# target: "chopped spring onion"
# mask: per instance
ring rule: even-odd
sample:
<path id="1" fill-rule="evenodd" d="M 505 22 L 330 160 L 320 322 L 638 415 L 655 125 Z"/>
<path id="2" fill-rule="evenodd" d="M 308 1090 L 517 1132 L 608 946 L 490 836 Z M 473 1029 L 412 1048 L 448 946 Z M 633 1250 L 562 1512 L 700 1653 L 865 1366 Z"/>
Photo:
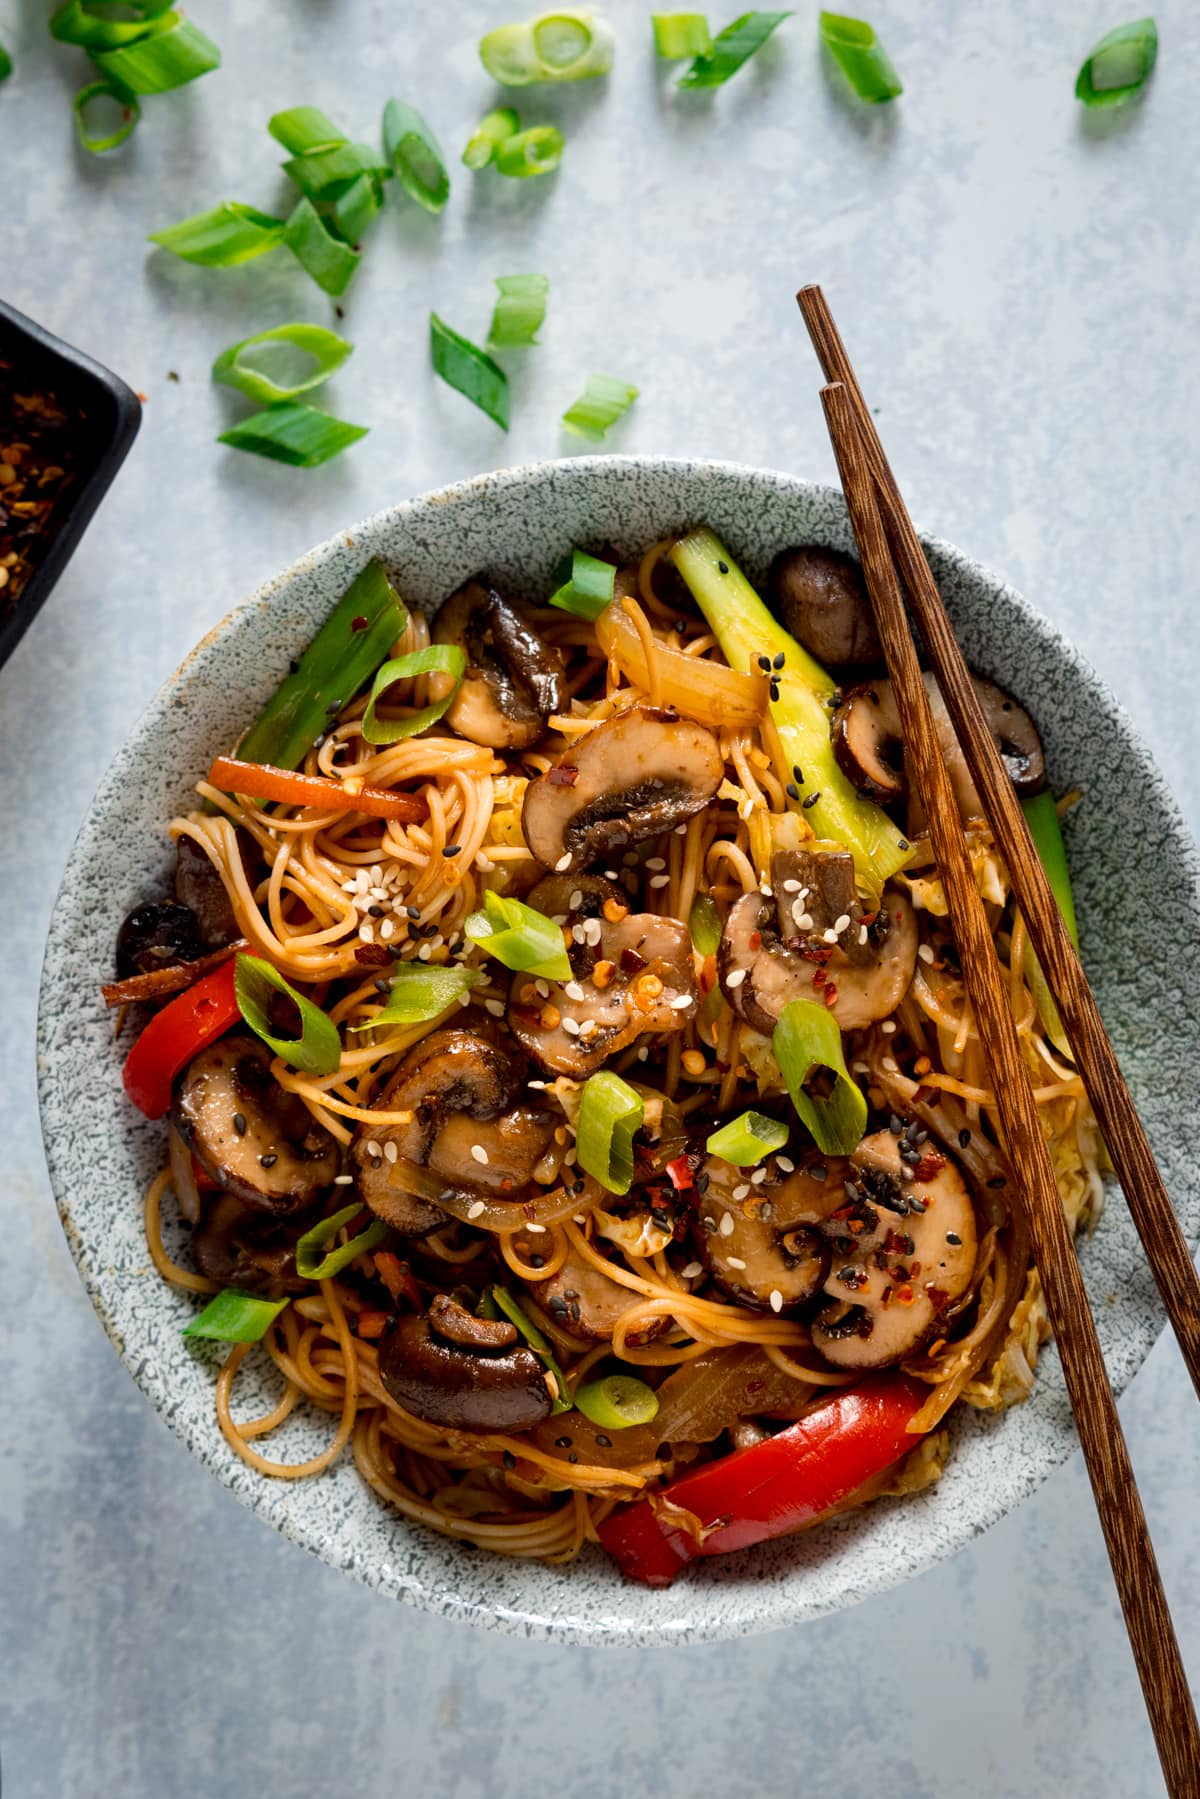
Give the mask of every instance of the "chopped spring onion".
<path id="1" fill-rule="evenodd" d="M 310 468 L 320 466 L 366 435 L 368 428 L 350 424 L 303 402 L 277 403 L 241 421 L 219 436 L 217 441 L 222 444 L 295 467 Z"/>
<path id="2" fill-rule="evenodd" d="M 904 87 L 872 26 L 867 21 L 823 11 L 820 15 L 820 37 L 858 98 L 870 103 L 888 102 L 902 94 Z"/>
<path id="3" fill-rule="evenodd" d="M 184 260 L 210 267 L 234 266 L 271 250 L 285 240 L 285 221 L 264 214 L 243 203 L 226 201 L 206 211 L 189 217 L 150 235 L 149 240 Z"/>
<path id="4" fill-rule="evenodd" d="M 653 14 L 651 21 L 654 34 L 656 53 L 661 59 L 676 59 L 687 57 L 709 57 L 712 47 L 712 39 L 706 15 L 699 13 Z"/>
<path id="5" fill-rule="evenodd" d="M 542 1332 L 535 1326 L 506 1288 L 495 1285 L 486 1290 L 485 1300 L 490 1302 L 489 1311 L 503 1315 L 517 1330 L 522 1338 L 543 1362 L 554 1384 L 552 1415 L 573 1409 L 569 1386 L 554 1354 L 552 1345 Z"/>
<path id="6" fill-rule="evenodd" d="M 212 380 L 237 389 L 253 400 L 265 404 L 292 399 L 325 383 L 350 356 L 354 345 L 325 327 L 294 322 L 263 331 L 227 348 L 213 361 Z M 298 355 L 302 363 L 311 358 L 312 366 L 306 371 L 294 367 Z M 294 370 L 294 378 L 285 381 L 281 364 Z"/>
<path id="7" fill-rule="evenodd" d="M 704 956 L 715 955 L 719 947 L 722 933 L 721 921 L 715 904 L 708 894 L 699 894 L 693 903 L 689 916 L 689 928 L 695 948 Z"/>
<path id="8" fill-rule="evenodd" d="M 507 375 L 486 352 L 450 328 L 436 314 L 430 313 L 431 361 L 435 374 L 473 403 L 506 432 L 509 425 L 509 387 Z"/>
<path id="9" fill-rule="evenodd" d="M 461 685 L 466 669 L 466 652 L 457 644 L 431 644 L 422 649 L 407 653 L 384 664 L 375 677 L 370 696 L 360 727 L 364 741 L 374 745 L 386 745 L 412 737 L 440 719 L 449 708 Z M 439 681 L 439 697 L 404 718 L 385 722 L 376 717 L 376 703 L 391 685 L 397 681 L 429 674 L 449 678 Z"/>
<path id="10" fill-rule="evenodd" d="M 429 125 L 414 107 L 392 98 L 385 107 L 382 127 L 384 151 L 393 172 L 411 198 L 428 212 L 437 213 L 444 209 L 450 190 L 450 183 L 441 149 Z"/>
<path id="11" fill-rule="evenodd" d="M 321 110 L 315 107 L 301 106 L 282 111 L 272 116 L 268 122 L 268 131 L 291 155 L 306 155 L 333 148 L 347 141 L 345 136 Z"/>
<path id="12" fill-rule="evenodd" d="M 500 27 L 487 34 L 479 43 L 479 54 L 486 72 L 503 86 L 521 86 L 540 81 L 573 81 L 604 75 L 611 69 L 616 36 L 608 22 L 584 7 L 545 13 L 532 20 Z"/>
<path id="13" fill-rule="evenodd" d="M 108 80 L 97 80 L 86 85 L 74 96 L 73 107 L 79 142 L 85 151 L 99 154 L 115 149 L 128 140 L 137 127 L 141 116 L 140 107 L 136 97 Z M 89 127 L 87 111 L 98 105 L 109 113 L 111 121 L 108 127 Z M 111 119 L 112 109 L 117 111 L 117 119 Z"/>
<path id="14" fill-rule="evenodd" d="M 283 240 L 305 270 L 324 291 L 334 297 L 344 293 L 357 271 L 361 256 L 361 252 L 337 238 L 330 232 L 310 199 L 304 196 L 286 222 Z"/>
<path id="15" fill-rule="evenodd" d="M 462 154 L 462 163 L 474 172 L 485 168 L 494 158 L 499 145 L 519 132 L 520 126 L 518 113 L 514 108 L 505 107 L 492 110 L 483 118 L 472 134 Z"/>
<path id="16" fill-rule="evenodd" d="M 168 11 L 172 0 L 129 0 L 123 10 L 132 17 L 114 17 L 106 0 L 102 0 L 99 12 L 91 0 L 68 0 L 52 14 L 49 24 L 51 35 L 58 41 L 88 49 L 109 49 L 133 42 L 145 35 L 152 21 Z"/>
<path id="17" fill-rule="evenodd" d="M 397 965 L 393 973 L 389 995 L 382 1008 L 370 1019 L 349 1028 L 357 1032 L 394 1024 L 408 1025 L 427 1021 L 437 1017 L 485 978 L 482 972 L 458 966 L 435 967 L 416 962 L 405 962 Z"/>
<path id="18" fill-rule="evenodd" d="M 571 433 L 599 441 L 604 439 L 609 428 L 623 415 L 638 396 L 638 388 L 604 375 L 588 375 L 584 393 L 562 415 L 562 423 Z"/>
<path id="19" fill-rule="evenodd" d="M 1106 34 L 1095 46 L 1080 70 L 1075 87 L 1075 97 L 1090 107 L 1122 104 L 1138 92 L 1152 73 L 1157 59 L 1158 37 L 1155 21 L 1147 17 L 1123 24 Z"/>
<path id="20" fill-rule="evenodd" d="M 740 16 L 716 35 L 707 54 L 700 55 L 676 84 L 683 89 L 710 89 L 724 85 L 762 46 L 774 30 L 791 15 L 790 11 L 751 11 Z"/>
<path id="21" fill-rule="evenodd" d="M 341 1045 L 337 1029 L 327 1015 L 309 999 L 297 992 L 266 959 L 247 953 L 239 953 L 235 960 L 234 985 L 238 1006 L 244 1021 L 256 1035 L 293 1068 L 304 1073 L 326 1075 L 336 1071 L 341 1061 Z M 294 1003 L 299 1013 L 300 1033 L 298 1038 L 279 1037 L 271 1031 L 270 1009 L 275 994 L 280 994 Z"/>
<path id="22" fill-rule="evenodd" d="M 784 1148 L 789 1134 L 787 1126 L 752 1109 L 727 1123 L 707 1138 L 706 1147 L 709 1152 L 736 1166 L 758 1165 L 767 1155 Z"/>
<path id="23" fill-rule="evenodd" d="M 593 621 L 612 603 L 617 568 L 613 564 L 596 558 L 578 549 L 572 552 L 569 577 L 550 597 L 549 604 L 579 617 Z"/>
<path id="24" fill-rule="evenodd" d="M 375 1219 L 361 1232 L 344 1244 L 321 1254 L 346 1224 L 363 1212 L 361 1203 L 355 1202 L 320 1221 L 298 1239 L 295 1251 L 296 1269 L 301 1278 L 316 1281 L 332 1278 L 359 1256 L 383 1240 L 390 1228 L 380 1219 Z"/>
<path id="25" fill-rule="evenodd" d="M 346 187 L 331 204 L 330 215 L 339 235 L 349 243 L 357 246 L 366 234 L 368 228 L 384 206 L 383 182 L 375 175 L 364 173 Z"/>
<path id="26" fill-rule="evenodd" d="M 345 186 L 365 173 L 380 179 L 390 178 L 391 171 L 381 162 L 379 154 L 370 145 L 344 140 L 325 149 L 287 158 L 281 166 L 289 177 L 309 199 L 316 201 L 334 200 Z"/>
<path id="27" fill-rule="evenodd" d="M 612 1071 L 602 1070 L 589 1077 L 584 1086 L 577 1120 L 576 1143 L 578 1164 L 610 1192 L 623 1195 L 628 1192 L 633 1178 L 633 1138 L 644 1122 L 643 1096 Z"/>
<path id="28" fill-rule="evenodd" d="M 0 82 L 6 79 L 12 74 L 13 66 L 11 56 L 5 46 L 0 42 Z M 78 122 L 78 95 L 76 105 L 76 117 Z"/>
<path id="29" fill-rule="evenodd" d="M 329 729 L 330 721 L 373 674 L 407 626 L 409 616 L 379 563 L 373 560 L 361 570 L 288 675 L 272 696 L 239 746 L 239 756 L 245 762 L 270 764 L 283 769 L 297 769 L 318 736 Z"/>
<path id="30" fill-rule="evenodd" d="M 571 967 L 564 945 L 562 929 L 549 918 L 518 899 L 505 897 L 489 890 L 484 893 L 484 909 L 469 915 L 463 928 L 467 938 L 510 970 L 565 982 L 573 977 Z"/>
<path id="31" fill-rule="evenodd" d="M 1069 871 L 1059 818 L 1053 795 L 1048 790 L 1022 801 L 1022 809 L 1032 838 L 1072 941 L 1077 949 L 1079 945 L 1077 920 Z M 1024 957 L 1024 969 L 1036 1002 L 1038 1014 L 1051 1041 L 1061 1054 L 1073 1058 L 1073 1051 L 1062 1025 L 1056 1004 L 1030 941 L 1027 936 Z"/>
<path id="32" fill-rule="evenodd" d="M 807 1000 L 795 1000 L 785 1006 L 772 1035 L 772 1051 L 786 1082 L 793 1106 L 823 1153 L 850 1155 L 862 1138 L 867 1116 L 866 1097 L 846 1069 L 840 1030 L 831 1012 L 822 1004 Z M 830 1096 L 819 1099 L 805 1090 L 804 1083 L 814 1068 L 828 1069 L 835 1078 Z"/>
<path id="33" fill-rule="evenodd" d="M 522 274 L 495 278 L 495 283 L 499 296 L 494 309 L 488 336 L 488 349 L 509 348 L 537 344 L 537 332 L 544 320 L 549 288 L 548 277 L 542 274 Z"/>
<path id="34" fill-rule="evenodd" d="M 290 1302 L 290 1297 L 271 1300 L 230 1287 L 218 1293 L 203 1310 L 183 1331 L 184 1336 L 236 1343 L 259 1342 L 273 1321 Z"/>
<path id="35" fill-rule="evenodd" d="M 502 175 L 514 178 L 528 178 L 549 174 L 560 165 L 565 145 L 562 134 L 555 126 L 541 125 L 526 129 L 504 140 L 496 149 L 494 160 L 497 171 Z"/>
<path id="36" fill-rule="evenodd" d="M 107 50 L 93 49 L 90 53 L 100 73 L 132 94 L 147 95 L 171 91 L 221 66 L 221 56 L 217 46 L 189 20 L 170 10 L 157 17 L 136 41 Z"/>
<path id="37" fill-rule="evenodd" d="M 615 1430 L 649 1424 L 658 1414 L 659 1402 L 656 1392 L 641 1379 L 625 1375 L 613 1375 L 582 1384 L 574 1394 L 575 1406 L 588 1420 L 602 1430 Z"/>

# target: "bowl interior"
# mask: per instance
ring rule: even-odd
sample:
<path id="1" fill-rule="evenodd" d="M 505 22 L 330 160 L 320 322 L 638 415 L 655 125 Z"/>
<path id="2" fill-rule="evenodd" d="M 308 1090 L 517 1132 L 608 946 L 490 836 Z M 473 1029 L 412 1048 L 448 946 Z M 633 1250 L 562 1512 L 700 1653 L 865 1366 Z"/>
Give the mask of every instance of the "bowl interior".
<path id="1" fill-rule="evenodd" d="M 574 544 L 631 551 L 696 519 L 711 522 L 753 579 L 761 580 L 775 551 L 796 541 L 851 548 L 843 501 L 835 490 L 731 465 L 638 458 L 585 458 L 489 475 L 387 510 L 308 554 L 215 628 L 157 695 L 103 780 L 72 853 L 55 909 L 43 972 L 39 1034 L 41 1103 L 48 1162 L 63 1224 L 83 1280 L 112 1341 L 148 1398 L 199 1459 L 259 1515 L 318 1555 L 393 1596 L 514 1633 L 583 1641 L 664 1642 L 742 1635 L 833 1611 L 895 1585 L 965 1544 L 1026 1496 L 1070 1453 L 1075 1439 L 1057 1357 L 1045 1353 L 1032 1401 L 1000 1417 L 973 1413 L 956 1419 L 954 1453 L 939 1486 L 916 1498 L 885 1502 L 810 1535 L 709 1563 L 664 1594 L 629 1586 L 597 1551 L 562 1569 L 472 1552 L 407 1522 L 375 1499 L 347 1458 L 318 1480 L 286 1484 L 262 1478 L 236 1459 L 217 1431 L 213 1403 L 216 1354 L 180 1337 L 194 1304 L 164 1285 L 147 1260 L 139 1196 L 164 1157 L 162 1128 L 140 1119 L 124 1099 L 110 1020 L 90 1003 L 124 913 L 165 878 L 171 857 L 165 828 L 216 751 L 233 742 L 369 555 L 383 559 L 408 603 L 430 609 L 471 573 L 486 567 L 516 595 L 545 593 L 558 558 Z M 1200 937 L 1195 856 L 1170 797 L 1115 701 L 1073 649 L 1010 588 L 952 547 L 931 540 L 930 559 L 970 662 L 1017 694 L 1041 725 L 1054 787 L 1082 786 L 1085 799 L 1067 825 L 1085 960 L 1190 1241 L 1200 1230 L 1200 1189 L 1188 1149 L 1193 1070 L 1200 1045 Z M 1118 1391 L 1128 1383 L 1162 1326 L 1156 1293 L 1123 1203 L 1116 1195 L 1098 1231 L 1080 1250 L 1110 1372 Z M 299 1459 L 327 1441 L 326 1419 L 294 1421 L 280 1452 Z M 272 1393 L 247 1370 L 239 1375 L 236 1404 L 247 1416 Z"/>

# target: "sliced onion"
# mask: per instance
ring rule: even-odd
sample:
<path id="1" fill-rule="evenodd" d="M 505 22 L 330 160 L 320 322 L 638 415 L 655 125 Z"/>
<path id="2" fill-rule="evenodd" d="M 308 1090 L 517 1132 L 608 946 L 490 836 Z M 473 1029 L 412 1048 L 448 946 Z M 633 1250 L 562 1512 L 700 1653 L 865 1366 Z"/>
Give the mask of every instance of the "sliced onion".
<path id="1" fill-rule="evenodd" d="M 714 727 L 751 725 L 763 719 L 768 685 L 762 678 L 734 670 L 705 658 L 688 656 L 656 641 L 655 665 L 661 702 L 702 723 Z M 596 634 L 601 647 L 639 687 L 649 688 L 650 676 L 645 649 L 637 627 L 619 603 L 612 604 L 596 620 Z"/>

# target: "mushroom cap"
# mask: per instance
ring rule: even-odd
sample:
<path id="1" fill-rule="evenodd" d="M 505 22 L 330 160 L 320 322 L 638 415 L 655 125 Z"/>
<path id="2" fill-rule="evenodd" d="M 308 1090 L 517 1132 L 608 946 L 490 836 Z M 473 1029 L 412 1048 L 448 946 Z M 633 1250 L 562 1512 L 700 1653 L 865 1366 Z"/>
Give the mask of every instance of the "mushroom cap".
<path id="1" fill-rule="evenodd" d="M 818 662 L 834 668 L 881 664 L 883 657 L 860 565 L 846 554 L 816 546 L 803 546 L 781 551 L 772 562 L 767 588 L 776 612 L 788 630 Z"/>
<path id="2" fill-rule="evenodd" d="M 778 1173 L 753 1186 L 746 1171 L 710 1154 L 703 1167 L 709 1182 L 699 1204 L 694 1237 L 698 1253 L 718 1285 L 737 1303 L 751 1309 L 793 1314 L 819 1291 L 829 1266 L 829 1248 L 815 1223 L 814 1200 L 820 1197 L 810 1183 L 794 1177 L 785 1182 Z"/>
<path id="3" fill-rule="evenodd" d="M 466 654 L 467 666 L 461 687 L 444 717 L 447 725 L 461 736 L 496 749 L 526 749 L 544 735 L 549 716 L 560 709 L 566 698 L 565 665 L 559 649 L 546 643 L 521 607 L 503 597 L 484 576 L 470 579 L 444 602 L 433 623 L 433 642 L 458 644 Z"/>
<path id="4" fill-rule="evenodd" d="M 560 1270 L 549 1279 L 527 1285 L 528 1290 L 563 1332 L 587 1342 L 611 1341 L 615 1327 L 626 1312 L 644 1302 L 644 1297 L 595 1268 L 572 1248 Z M 669 1326 L 670 1319 L 662 1316 L 628 1338 L 631 1344 L 644 1344 Z M 537 1253 L 538 1238 L 530 1236 L 518 1239 L 520 1254 Z"/>
<path id="5" fill-rule="evenodd" d="M 205 952 L 199 934 L 196 915 L 189 907 L 174 903 L 140 905 L 130 912 L 121 924 L 116 941 L 116 974 L 118 980 L 125 980 L 176 965 L 201 959 Z"/>
<path id="6" fill-rule="evenodd" d="M 175 892 L 177 900 L 194 914 L 202 944 L 208 949 L 218 948 L 235 940 L 240 934 L 231 900 L 220 873 L 206 852 L 191 838 L 182 835 L 176 842 Z M 257 846 L 247 831 L 238 830 L 237 839 L 243 867 L 253 866 L 258 858 Z"/>
<path id="7" fill-rule="evenodd" d="M 552 1402 L 542 1363 L 526 1346 L 492 1348 L 466 1347 L 460 1339 L 441 1334 L 447 1329 L 457 1329 L 444 1308 L 435 1314 L 433 1307 L 428 1316 L 407 1315 L 399 1319 L 379 1345 L 378 1365 L 381 1382 L 391 1397 L 411 1415 L 446 1429 L 504 1433 L 530 1429 L 550 1414 Z"/>

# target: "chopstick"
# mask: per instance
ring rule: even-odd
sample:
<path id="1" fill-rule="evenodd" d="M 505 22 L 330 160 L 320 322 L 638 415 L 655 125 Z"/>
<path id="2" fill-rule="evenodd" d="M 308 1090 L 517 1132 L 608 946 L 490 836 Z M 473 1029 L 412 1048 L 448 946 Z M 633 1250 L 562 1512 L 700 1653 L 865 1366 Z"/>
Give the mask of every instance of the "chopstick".
<path id="1" fill-rule="evenodd" d="M 1009 872 L 1020 909 L 1040 964 L 1053 993 L 1077 1065 L 1194 1386 L 1200 1397 L 1200 1279 L 1093 995 L 981 709 L 922 546 L 905 507 L 854 372 L 821 290 L 809 285 L 796 296 L 826 380 L 845 387 L 895 558 L 953 724 Z"/>
<path id="2" fill-rule="evenodd" d="M 902 727 L 915 787 L 924 807 L 969 999 L 992 1067 L 994 1090 L 1017 1202 L 1024 1210 L 1135 1661 L 1171 1799 L 1195 1799 L 1200 1792 L 1200 1731 L 1103 1358 L 986 915 L 966 851 L 957 805 L 940 751 L 876 491 L 850 395 L 844 383 L 824 387 L 822 400 Z"/>

